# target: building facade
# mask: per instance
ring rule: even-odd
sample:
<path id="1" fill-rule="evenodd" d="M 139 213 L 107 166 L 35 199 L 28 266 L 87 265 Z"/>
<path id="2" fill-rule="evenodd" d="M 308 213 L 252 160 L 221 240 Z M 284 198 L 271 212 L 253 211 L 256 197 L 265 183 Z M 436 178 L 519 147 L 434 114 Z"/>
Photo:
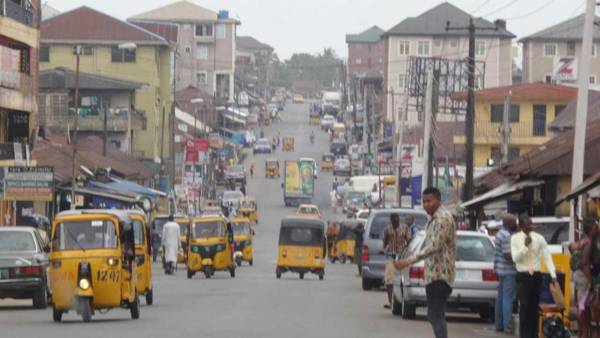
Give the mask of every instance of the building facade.
<path id="1" fill-rule="evenodd" d="M 583 14 L 518 40 L 522 45 L 523 52 L 522 56 L 523 74 L 523 81 L 529 83 L 539 82 L 556 83 L 576 83 L 577 71 L 577 63 L 581 55 L 581 40 L 585 18 Z M 600 28 L 594 24 L 593 31 L 593 43 L 589 84 L 593 87 L 600 85 L 600 59 L 597 55 L 597 49 L 600 45 Z"/>
<path id="2" fill-rule="evenodd" d="M 368 75 L 372 76 L 376 74 L 383 76 L 384 48 L 384 44 L 380 36 L 386 32 L 377 26 L 374 26 L 358 34 L 346 34 L 346 43 L 348 47 L 348 71 L 351 77 L 363 77 Z"/>
<path id="3" fill-rule="evenodd" d="M 269 88 L 270 70 L 274 48 L 250 36 L 238 36 L 236 39 L 236 67 L 235 71 L 236 83 L 236 88 L 240 91 L 246 91 L 254 94 L 266 100 L 270 97 Z"/>
<path id="4" fill-rule="evenodd" d="M 142 87 L 135 90 L 132 110 L 146 121 L 145 128 L 138 130 L 132 130 L 134 142 L 131 151 L 135 156 L 148 162 L 160 163 L 170 157 L 168 136 L 163 131 L 168 130 L 173 101 L 170 77 L 170 48 L 168 42 L 160 36 L 87 7 L 82 7 L 53 17 L 43 22 L 42 29 L 40 69 L 49 70 L 61 68 L 76 70 L 76 57 L 73 46 L 83 46 L 80 58 L 80 72 L 134 82 L 142 83 Z M 80 95 L 79 107 L 83 107 L 86 97 Z M 74 107 L 74 98 L 69 104 Z"/>
<path id="5" fill-rule="evenodd" d="M 416 17 L 407 18 L 383 34 L 384 48 L 384 84 L 386 92 L 386 121 L 394 121 L 394 113 L 399 114 L 406 109 L 408 124 L 418 124 L 420 119 L 419 113 L 406 105 L 405 93 L 409 86 L 411 79 L 410 66 L 409 62 L 411 57 L 434 58 L 453 60 L 464 60 L 468 55 L 468 30 L 447 30 L 446 26 L 464 27 L 468 25 L 471 18 L 469 14 L 449 3 L 445 2 Z M 482 88 L 512 85 L 512 40 L 515 36 L 506 29 L 505 21 L 499 20 L 494 23 L 478 18 L 473 21 L 477 27 L 488 28 L 476 31 L 476 41 L 475 52 L 477 65 L 475 87 Z"/>
<path id="6" fill-rule="evenodd" d="M 474 165 L 482 167 L 501 163 L 501 149 L 502 139 L 500 130 L 502 125 L 505 98 L 511 93 L 511 110 L 509 116 L 510 129 L 509 146 L 509 161 L 516 158 L 547 142 L 554 137 L 555 133 L 549 130 L 549 126 L 567 105 L 577 94 L 577 88 L 558 85 L 535 83 L 484 89 L 475 92 L 475 114 Z M 466 136 L 454 136 L 454 144 L 462 146 L 466 144 Z M 462 92 L 454 94 L 453 98 L 459 100 L 466 100 L 466 93 Z"/>
<path id="7" fill-rule="evenodd" d="M 196 87 L 216 96 L 217 101 L 224 103 L 233 102 L 234 94 L 234 81 L 236 54 L 236 34 L 237 26 L 241 22 L 229 17 L 228 11 L 221 11 L 217 13 L 188 1 L 180 1 L 175 3 L 162 7 L 132 17 L 127 20 L 132 23 L 161 34 L 160 30 L 164 30 L 164 25 L 170 25 L 177 30 L 176 50 L 173 55 L 175 62 L 175 86 L 177 91 L 192 86 Z"/>

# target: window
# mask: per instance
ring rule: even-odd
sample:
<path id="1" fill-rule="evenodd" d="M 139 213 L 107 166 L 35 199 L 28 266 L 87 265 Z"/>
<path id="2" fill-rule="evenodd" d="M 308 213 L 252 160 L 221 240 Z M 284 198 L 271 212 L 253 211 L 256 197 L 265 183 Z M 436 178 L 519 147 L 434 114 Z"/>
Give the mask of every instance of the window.
<path id="1" fill-rule="evenodd" d="M 504 108 L 504 104 L 491 104 L 491 122 L 496 123 L 502 123 L 503 119 Z M 520 105 L 512 104 L 509 116 L 509 123 L 518 123 L 520 119 Z"/>
<path id="2" fill-rule="evenodd" d="M 557 49 L 558 49 L 556 44 L 544 44 L 543 49 L 544 47 L 544 56 L 549 57 L 553 57 L 557 55 Z"/>
<path id="3" fill-rule="evenodd" d="M 5 252 L 13 252 L 34 251 L 36 250 L 36 246 L 34 238 L 31 233 L 23 231 L 7 231 L 2 233 L 2 236 L 0 236 L 0 248 Z"/>
<path id="4" fill-rule="evenodd" d="M 399 47 L 398 54 L 401 55 L 409 55 L 410 51 L 410 42 L 408 41 L 400 41 L 399 43 Z"/>
<path id="5" fill-rule="evenodd" d="M 591 53 L 592 57 L 596 57 L 596 45 L 594 44 L 592 44 L 592 51 Z"/>
<path id="6" fill-rule="evenodd" d="M 368 60 L 368 67 L 371 68 L 371 63 L 372 65 L 371 60 L 371 58 L 368 58 L 367 62 Z"/>
<path id="7" fill-rule="evenodd" d="M 482 75 L 476 75 L 474 81 L 475 82 L 474 85 L 475 89 L 482 89 L 484 86 L 484 80 Z"/>
<path id="8" fill-rule="evenodd" d="M 399 88 L 402 89 L 408 88 L 409 82 L 409 78 L 407 74 L 400 74 L 399 77 Z"/>
<path id="9" fill-rule="evenodd" d="M 576 50 L 576 43 L 572 41 L 571 41 L 567 43 L 567 56 L 575 56 Z"/>
<path id="10" fill-rule="evenodd" d="M 435 39 L 434 42 L 434 46 L 437 48 L 441 48 L 442 46 L 442 40 L 440 39 Z"/>
<path id="11" fill-rule="evenodd" d="M 418 55 L 421 56 L 429 56 L 430 54 L 430 42 L 428 41 L 418 41 Z"/>
<path id="12" fill-rule="evenodd" d="M 368 46 L 368 51 L 369 53 L 372 52 L 372 44 L 369 43 Z"/>
<path id="13" fill-rule="evenodd" d="M 590 75 L 589 77 L 589 81 L 590 85 L 595 85 L 596 83 L 596 76 L 594 75 Z"/>
<path id="14" fill-rule="evenodd" d="M 356 58 L 355 60 L 355 64 L 360 65 L 362 64 L 362 58 Z"/>
<path id="15" fill-rule="evenodd" d="M 207 73 L 205 72 L 200 72 L 196 74 L 196 79 L 197 87 L 200 87 L 198 88 L 205 86 L 207 83 Z"/>
<path id="16" fill-rule="evenodd" d="M 196 27 L 196 36 L 205 37 L 212 37 L 213 35 L 213 25 L 211 24 L 197 24 Z"/>
<path id="17" fill-rule="evenodd" d="M 207 60 L 208 58 L 208 48 L 206 45 L 198 44 L 197 47 L 197 59 L 202 60 Z"/>
<path id="18" fill-rule="evenodd" d="M 502 155 L 501 148 L 497 146 L 492 146 L 491 149 L 490 154 L 490 158 L 493 159 L 494 163 L 500 163 L 502 160 Z M 520 148 L 518 147 L 509 147 L 508 152 L 508 160 L 511 161 L 519 157 L 520 155 Z"/>
<path id="19" fill-rule="evenodd" d="M 82 49 L 82 55 L 89 56 L 90 56 L 94 55 L 94 51 L 95 51 L 94 47 L 90 46 L 83 46 Z"/>
<path id="20" fill-rule="evenodd" d="M 47 45 L 42 45 L 40 46 L 39 55 L 39 61 L 42 62 L 49 62 L 50 60 L 50 47 Z"/>
<path id="21" fill-rule="evenodd" d="M 475 48 L 475 55 L 478 56 L 485 56 L 486 52 L 486 46 L 485 41 L 476 41 Z"/>
<path id="22" fill-rule="evenodd" d="M 58 251 L 67 250 L 96 249 L 111 249 L 117 247 L 117 240 L 116 227 L 112 221 L 93 221 L 72 221 L 60 223 L 56 229 L 53 240 L 53 249 Z"/>
<path id="23" fill-rule="evenodd" d="M 360 43 L 357 43 L 355 46 L 357 47 L 355 48 L 359 50 L 362 49 L 363 45 Z"/>
<path id="24" fill-rule="evenodd" d="M 566 107 L 566 105 L 555 105 L 555 117 L 557 117 Z"/>
<path id="25" fill-rule="evenodd" d="M 222 24 L 218 24 L 215 29 L 216 31 L 216 38 L 221 39 L 225 39 L 226 37 L 226 26 Z"/>
<path id="26" fill-rule="evenodd" d="M 191 48 L 189 47 L 185 47 L 185 52 L 186 54 L 190 54 L 191 52 Z"/>
<path id="27" fill-rule="evenodd" d="M 111 48 L 111 58 L 113 63 L 135 63 L 136 61 L 136 50 L 119 49 L 116 45 Z"/>
<path id="28" fill-rule="evenodd" d="M 546 105 L 533 105 L 533 136 L 546 136 Z"/>
<path id="29" fill-rule="evenodd" d="M 553 79 L 552 75 L 546 75 L 544 79 L 544 82 L 547 83 L 552 83 L 554 82 Z"/>
<path id="30" fill-rule="evenodd" d="M 452 48 L 456 48 L 458 47 L 458 43 L 459 43 L 458 39 L 453 39 L 451 40 L 450 41 L 450 47 Z"/>

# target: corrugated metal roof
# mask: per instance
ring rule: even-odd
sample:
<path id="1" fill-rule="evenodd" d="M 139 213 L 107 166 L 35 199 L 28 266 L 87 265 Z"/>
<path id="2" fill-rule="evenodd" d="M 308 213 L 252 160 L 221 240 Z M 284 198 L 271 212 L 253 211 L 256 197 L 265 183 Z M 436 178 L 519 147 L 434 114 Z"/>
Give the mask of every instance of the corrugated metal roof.
<path id="1" fill-rule="evenodd" d="M 115 42 L 131 42 L 139 44 L 147 44 L 168 45 L 167 41 L 160 36 L 135 25 L 120 20 L 91 8 L 87 7 L 82 7 L 66 12 L 44 21 L 41 24 L 41 36 L 42 42 L 70 41 L 85 42 L 108 43 Z"/>
<path id="2" fill-rule="evenodd" d="M 136 82 L 123 80 L 89 73 L 80 72 L 79 77 L 79 85 L 80 89 L 111 90 L 134 90 L 142 87 L 144 84 Z M 54 89 L 75 89 L 75 72 L 65 68 L 57 68 L 55 69 L 41 71 L 39 75 L 39 86 L 41 90 Z"/>
<path id="3" fill-rule="evenodd" d="M 468 25 L 471 18 L 470 14 L 455 6 L 447 2 L 444 2 L 430 9 L 417 17 L 411 17 L 407 18 L 386 32 L 384 35 L 426 36 L 468 36 L 468 30 L 453 30 L 447 31 L 446 26 L 448 21 L 454 26 L 463 26 Z M 476 36 L 483 37 L 488 36 L 513 39 L 516 35 L 502 28 L 489 30 L 476 30 Z M 495 24 L 482 18 L 474 18 L 474 22 L 477 27 L 496 28 Z"/>
<path id="4" fill-rule="evenodd" d="M 178 25 L 169 23 L 157 23 L 141 22 L 131 21 L 131 23 L 142 28 L 154 33 L 164 38 L 172 44 L 176 44 L 178 41 Z"/>
<path id="5" fill-rule="evenodd" d="M 192 2 L 183 0 L 185 1 L 180 1 L 164 6 L 139 14 L 128 19 L 133 20 L 148 20 L 155 21 L 178 22 L 215 22 L 218 20 L 218 16 L 216 12 L 200 6 Z"/>
<path id="6" fill-rule="evenodd" d="M 523 38 L 519 40 L 519 42 L 534 41 L 556 41 L 573 40 L 580 42 L 583 35 L 583 27 L 585 19 L 585 13 L 578 16 L 559 23 L 543 30 Z M 600 41 L 600 28 L 594 24 L 593 36 L 595 41 Z M 596 22 L 600 18 L 596 16 Z"/>
<path id="7" fill-rule="evenodd" d="M 569 131 L 555 137 L 546 143 L 534 149 L 504 166 L 496 169 L 488 173 L 476 180 L 477 185 L 491 189 L 514 178 L 540 178 L 546 176 L 570 176 L 572 172 L 573 143 L 574 131 Z M 584 174 L 587 176 L 592 175 L 600 171 L 600 118 L 587 124 L 584 166 Z"/>
<path id="8" fill-rule="evenodd" d="M 269 45 L 261 42 L 254 38 L 250 36 L 237 36 L 236 39 L 236 48 L 238 49 L 255 50 L 262 49 L 266 49 L 272 51 L 273 51 L 273 48 Z"/>
<path id="9" fill-rule="evenodd" d="M 552 102 L 568 102 L 577 97 L 577 88 L 567 86 L 544 83 L 532 83 L 528 84 L 521 84 L 509 86 L 482 89 L 475 91 L 476 100 L 495 101 L 504 101 L 509 92 L 512 92 L 512 102 L 529 101 Z M 451 95 L 452 99 L 465 101 L 467 98 L 467 92 L 456 92 Z"/>
<path id="10" fill-rule="evenodd" d="M 577 107 L 577 97 L 571 101 L 569 103 L 554 120 L 550 125 L 549 129 L 553 131 L 562 131 L 574 128 L 575 123 L 575 119 Z M 596 91 L 589 91 L 588 100 L 588 104 L 587 121 L 591 121 L 596 119 L 600 119 L 600 92 Z"/>
<path id="11" fill-rule="evenodd" d="M 375 43 L 381 40 L 381 37 L 386 31 L 377 26 L 372 26 L 372 27 L 358 34 L 346 34 L 346 43 Z"/>

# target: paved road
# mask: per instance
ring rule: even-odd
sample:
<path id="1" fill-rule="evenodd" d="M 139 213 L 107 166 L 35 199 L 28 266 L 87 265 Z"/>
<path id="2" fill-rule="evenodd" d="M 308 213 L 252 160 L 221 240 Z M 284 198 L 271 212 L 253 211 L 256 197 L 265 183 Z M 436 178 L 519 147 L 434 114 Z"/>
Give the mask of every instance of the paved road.
<path id="1" fill-rule="evenodd" d="M 30 302 L 0 300 L 0 337 L 73 337 L 82 335 L 87 338 L 128 337 L 183 337 L 187 336 L 264 338 L 273 337 L 432 337 L 431 328 L 420 311 L 416 320 L 408 321 L 395 317 L 387 310 L 383 309 L 385 294 L 379 291 L 365 292 L 361 290 L 356 268 L 352 265 L 328 264 L 324 281 L 319 281 L 316 276 L 309 275 L 301 281 L 296 274 L 285 274 L 280 281 L 275 278 L 275 264 L 278 227 L 281 218 L 293 212 L 292 208 L 283 207 L 281 180 L 264 178 L 264 160 L 270 155 L 257 155 L 254 159 L 256 166 L 255 178 L 249 180 L 248 193 L 259 198 L 259 223 L 255 240 L 255 265 L 251 267 L 244 266 L 236 271 L 236 278 L 232 280 L 226 272 L 217 273 L 214 279 L 206 280 L 199 274 L 189 281 L 182 269 L 174 276 L 165 276 L 155 265 L 155 305 L 141 308 L 141 318 L 136 321 L 129 320 L 129 311 L 113 310 L 105 314 L 97 314 L 89 324 L 83 324 L 75 314 L 65 315 L 63 323 L 56 324 L 51 321 L 51 310 L 33 310 L 29 308 Z M 290 105 L 283 114 L 283 122 L 265 128 L 266 135 L 273 136 L 278 132 L 283 136 L 294 136 L 296 140 L 296 151 L 292 153 L 277 151 L 274 155 L 281 159 L 295 159 L 301 156 L 318 159 L 328 146 L 327 135 L 316 127 L 308 127 L 308 105 Z M 452 337 L 497 337 L 491 325 L 482 323 L 475 317 L 451 316 L 449 330 Z M 331 217 L 328 194 L 332 183 L 332 175 L 319 172 L 315 201 L 324 211 L 326 217 Z M 310 128 L 315 128 L 317 144 L 311 145 L 309 141 Z"/>

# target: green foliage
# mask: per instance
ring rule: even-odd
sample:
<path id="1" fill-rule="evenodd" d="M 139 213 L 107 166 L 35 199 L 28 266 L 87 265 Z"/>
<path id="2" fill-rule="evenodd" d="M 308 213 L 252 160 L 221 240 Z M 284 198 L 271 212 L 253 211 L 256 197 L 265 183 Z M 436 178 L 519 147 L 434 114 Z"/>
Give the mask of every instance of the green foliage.
<path id="1" fill-rule="evenodd" d="M 281 87 L 290 88 L 301 83 L 309 83 L 320 88 L 314 88 L 316 91 L 324 89 L 332 88 L 334 84 L 339 83 L 341 78 L 342 60 L 335 52 L 332 48 L 325 48 L 322 53 L 315 54 L 299 53 L 293 54 L 289 59 L 282 62 L 274 55 L 271 71 L 271 81 L 272 85 Z"/>

